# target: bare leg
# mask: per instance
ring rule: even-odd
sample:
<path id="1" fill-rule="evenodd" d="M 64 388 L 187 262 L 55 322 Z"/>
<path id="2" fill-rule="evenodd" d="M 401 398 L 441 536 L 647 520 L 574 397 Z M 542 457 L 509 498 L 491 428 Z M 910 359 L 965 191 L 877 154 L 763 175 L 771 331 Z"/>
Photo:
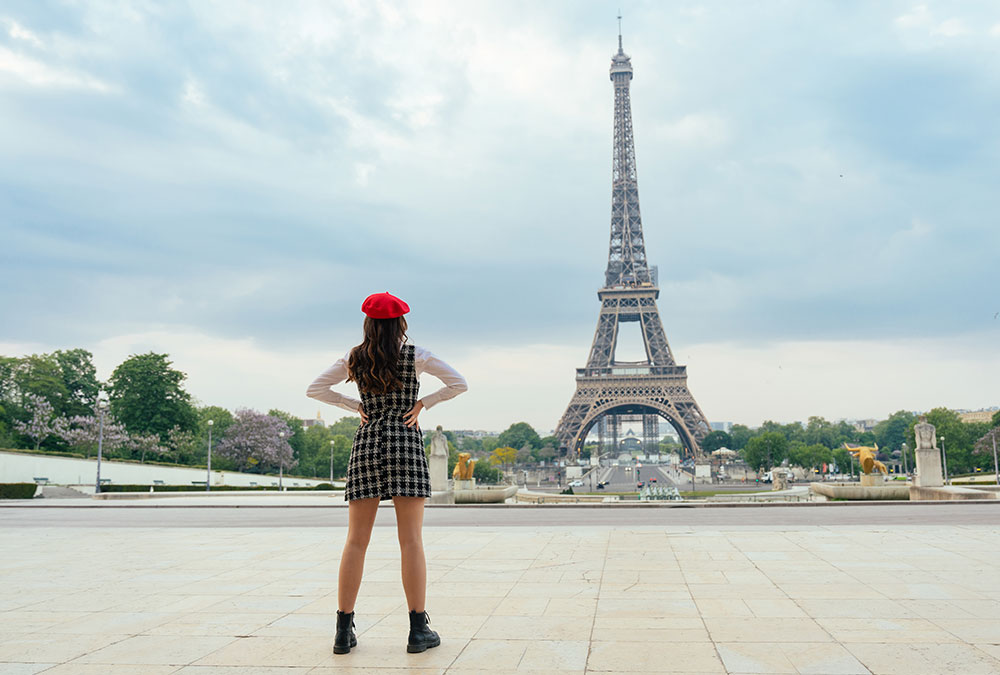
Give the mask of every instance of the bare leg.
<path id="1" fill-rule="evenodd" d="M 397 523 L 397 531 L 401 554 L 401 563 L 402 581 L 409 611 L 423 612 L 425 608 L 426 580 L 426 563 L 422 540 L 422 528 L 425 497 L 393 497 Z"/>
<path id="2" fill-rule="evenodd" d="M 369 498 L 349 501 L 349 528 L 340 563 L 338 590 L 338 605 L 340 610 L 345 613 L 353 612 L 363 574 L 365 556 L 380 499 L 376 498 Z"/>

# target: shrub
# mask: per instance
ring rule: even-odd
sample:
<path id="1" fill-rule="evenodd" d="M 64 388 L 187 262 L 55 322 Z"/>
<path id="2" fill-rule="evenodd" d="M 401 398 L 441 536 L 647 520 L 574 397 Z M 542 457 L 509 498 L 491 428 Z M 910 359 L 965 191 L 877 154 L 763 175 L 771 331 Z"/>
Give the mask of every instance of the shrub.
<path id="1" fill-rule="evenodd" d="M 0 483 L 0 499 L 33 499 L 36 489 L 36 483 Z"/>

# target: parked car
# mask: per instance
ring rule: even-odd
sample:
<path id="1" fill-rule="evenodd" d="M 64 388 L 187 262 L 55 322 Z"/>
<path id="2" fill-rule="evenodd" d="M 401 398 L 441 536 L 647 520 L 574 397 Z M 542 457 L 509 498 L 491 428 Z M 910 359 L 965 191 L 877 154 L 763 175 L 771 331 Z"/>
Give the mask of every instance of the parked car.
<path id="1" fill-rule="evenodd" d="M 570 488 L 571 487 L 581 487 L 585 484 L 580 480 L 575 480 L 569 483 Z"/>

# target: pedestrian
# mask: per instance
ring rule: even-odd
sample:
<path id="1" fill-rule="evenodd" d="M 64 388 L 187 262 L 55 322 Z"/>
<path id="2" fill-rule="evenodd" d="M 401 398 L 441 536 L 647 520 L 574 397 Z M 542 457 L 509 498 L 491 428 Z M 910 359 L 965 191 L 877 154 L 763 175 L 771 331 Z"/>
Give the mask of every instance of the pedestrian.
<path id="1" fill-rule="evenodd" d="M 358 413 L 361 418 L 348 463 L 345 492 L 349 513 L 348 532 L 339 567 L 337 626 L 333 651 L 337 654 L 346 654 L 358 643 L 354 631 L 354 609 L 362 577 L 366 551 L 380 501 L 393 500 L 401 555 L 401 577 L 409 612 L 410 628 L 406 652 L 421 652 L 441 644 L 439 635 L 428 627 L 429 618 L 425 608 L 426 564 L 422 540 L 424 499 L 431 496 L 429 472 L 418 418 L 421 411 L 468 390 L 466 381 L 459 373 L 432 353 L 408 341 L 406 315 L 410 306 L 388 292 L 371 295 L 362 303 L 364 340 L 320 375 L 307 389 L 307 396 Z M 446 386 L 418 400 L 419 374 L 428 373 L 440 379 Z M 356 383 L 361 400 L 331 390 L 332 386 L 346 381 Z"/>

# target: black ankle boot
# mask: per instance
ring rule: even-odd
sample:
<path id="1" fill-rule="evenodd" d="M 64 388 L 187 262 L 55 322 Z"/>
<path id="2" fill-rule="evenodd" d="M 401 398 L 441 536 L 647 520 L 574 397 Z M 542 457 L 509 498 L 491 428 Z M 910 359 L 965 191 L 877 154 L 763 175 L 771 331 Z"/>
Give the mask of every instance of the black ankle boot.
<path id="1" fill-rule="evenodd" d="M 357 640 L 354 631 L 354 612 L 347 613 L 337 610 L 337 625 L 333 650 L 335 654 L 344 654 L 349 653 L 351 649 L 357 645 Z"/>
<path id="2" fill-rule="evenodd" d="M 412 653 L 424 652 L 429 648 L 439 646 L 441 641 L 439 635 L 428 628 L 429 618 L 426 612 L 417 612 L 414 610 L 409 612 L 410 628 L 407 648 L 407 652 Z"/>

